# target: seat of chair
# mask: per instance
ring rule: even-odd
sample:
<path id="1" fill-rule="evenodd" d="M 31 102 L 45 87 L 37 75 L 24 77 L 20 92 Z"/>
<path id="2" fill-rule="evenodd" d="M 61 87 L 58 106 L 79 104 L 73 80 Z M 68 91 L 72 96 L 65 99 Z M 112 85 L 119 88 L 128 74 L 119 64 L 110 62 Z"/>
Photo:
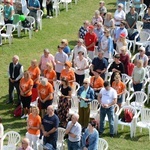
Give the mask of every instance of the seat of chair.
<path id="1" fill-rule="evenodd" d="M 90 110 L 90 118 L 95 118 L 97 114 L 97 110 Z"/>
<path id="2" fill-rule="evenodd" d="M 9 37 L 11 35 L 4 33 L 2 33 L 1 36 L 5 38 L 5 37 Z"/>
<path id="3" fill-rule="evenodd" d="M 138 111 L 142 106 L 143 108 L 143 103 L 135 102 L 131 102 L 131 106 L 135 107 Z"/>
<path id="4" fill-rule="evenodd" d="M 150 122 L 144 122 L 141 121 L 137 122 L 137 127 L 148 128 L 149 127 L 150 129 Z"/>
<path id="5" fill-rule="evenodd" d="M 70 108 L 69 110 L 69 114 L 72 115 L 75 113 L 78 113 L 78 108 Z"/>
<path id="6" fill-rule="evenodd" d="M 118 124 L 127 126 L 131 126 L 131 122 L 124 122 L 120 120 L 122 119 L 118 120 Z"/>
<path id="7" fill-rule="evenodd" d="M 14 145 L 4 145 L 3 148 L 3 150 L 15 150 L 16 148 L 16 146 Z"/>

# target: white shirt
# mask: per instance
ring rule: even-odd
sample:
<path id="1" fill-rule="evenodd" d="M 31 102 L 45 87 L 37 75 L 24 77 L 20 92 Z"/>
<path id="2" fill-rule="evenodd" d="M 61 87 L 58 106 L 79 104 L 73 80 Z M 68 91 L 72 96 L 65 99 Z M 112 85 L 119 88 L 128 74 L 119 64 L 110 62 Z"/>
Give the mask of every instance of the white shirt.
<path id="1" fill-rule="evenodd" d="M 103 36 L 101 40 L 101 49 L 105 52 L 104 53 L 104 55 L 102 55 L 106 58 L 109 58 L 108 47 L 108 38 L 105 36 Z M 107 47 L 107 51 L 104 51 L 105 50 Z"/>
<path id="2" fill-rule="evenodd" d="M 117 94 L 116 90 L 111 87 L 110 86 L 110 90 L 107 90 L 103 87 L 100 92 L 101 93 L 98 93 L 102 95 L 101 100 L 101 104 L 109 104 L 113 102 L 115 98 L 116 100 L 117 98 Z"/>
<path id="3" fill-rule="evenodd" d="M 83 69 L 87 67 L 88 65 L 88 60 L 87 59 L 83 57 L 82 61 L 81 59 L 80 61 L 79 57 L 78 55 L 74 62 L 75 66 L 76 66 L 75 69 L 75 73 L 79 75 L 83 75 L 85 72 L 85 70 L 77 70 L 79 69 Z"/>
<path id="4" fill-rule="evenodd" d="M 114 18 L 117 20 L 121 20 L 119 21 L 115 21 L 115 25 L 120 25 L 121 21 L 124 20 L 125 20 L 126 13 L 125 15 L 125 13 L 122 9 L 120 12 L 117 10 L 116 9 L 114 16 Z"/>

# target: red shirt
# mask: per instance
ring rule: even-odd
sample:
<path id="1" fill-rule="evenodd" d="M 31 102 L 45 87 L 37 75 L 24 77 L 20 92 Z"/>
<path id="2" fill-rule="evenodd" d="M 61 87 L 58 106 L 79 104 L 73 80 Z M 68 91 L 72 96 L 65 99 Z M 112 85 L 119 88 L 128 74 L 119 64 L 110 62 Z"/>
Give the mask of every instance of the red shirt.
<path id="1" fill-rule="evenodd" d="M 92 44 L 94 42 L 96 45 L 97 39 L 97 35 L 94 33 L 90 34 L 92 33 L 87 32 L 85 36 L 85 40 L 84 38 L 85 42 L 85 45 L 88 46 Z M 95 45 L 93 46 L 89 48 L 86 49 L 89 51 L 94 51 L 95 47 Z"/>

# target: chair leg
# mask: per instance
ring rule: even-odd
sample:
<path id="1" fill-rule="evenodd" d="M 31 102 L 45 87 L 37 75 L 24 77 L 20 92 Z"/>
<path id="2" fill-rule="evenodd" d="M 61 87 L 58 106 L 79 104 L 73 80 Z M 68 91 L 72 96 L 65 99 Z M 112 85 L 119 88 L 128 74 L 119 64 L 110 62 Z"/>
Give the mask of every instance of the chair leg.
<path id="1" fill-rule="evenodd" d="M 29 39 L 31 39 L 32 35 L 32 31 L 30 29 L 29 31 Z"/>

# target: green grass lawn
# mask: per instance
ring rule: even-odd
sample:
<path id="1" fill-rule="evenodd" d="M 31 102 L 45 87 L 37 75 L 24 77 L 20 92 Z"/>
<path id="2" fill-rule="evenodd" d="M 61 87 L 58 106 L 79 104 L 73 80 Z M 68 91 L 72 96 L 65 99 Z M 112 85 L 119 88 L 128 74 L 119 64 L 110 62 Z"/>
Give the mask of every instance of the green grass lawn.
<path id="1" fill-rule="evenodd" d="M 91 20 L 95 10 L 99 7 L 99 0 L 79 0 L 77 6 L 73 3 L 71 9 L 69 5 L 68 13 L 61 5 L 61 10 L 60 14 L 57 18 L 49 19 L 43 18 L 43 30 L 38 32 L 33 35 L 32 39 L 29 39 L 28 35 L 25 35 L 22 31 L 21 38 L 18 38 L 15 31 L 14 36 L 13 44 L 9 46 L 8 41 L 5 43 L 3 40 L 3 46 L 0 47 L 0 82 L 1 80 L 0 87 L 0 115 L 3 119 L 4 129 L 5 127 L 5 132 L 12 130 L 19 132 L 24 137 L 26 130 L 26 120 L 22 120 L 19 118 L 13 118 L 13 111 L 15 107 L 11 105 L 6 105 L 5 103 L 8 98 L 8 81 L 7 72 L 8 66 L 11 60 L 13 55 L 16 54 L 20 57 L 20 61 L 23 65 L 25 70 L 28 68 L 32 59 L 36 59 L 39 60 L 44 48 L 49 48 L 52 54 L 55 54 L 57 50 L 57 45 L 60 43 L 61 39 L 65 38 L 69 40 L 69 45 L 72 49 L 75 46 L 77 38 L 77 33 L 79 28 L 82 24 L 84 20 Z M 109 138 L 109 131 L 107 127 L 103 137 L 108 141 L 109 147 L 110 150 L 150 150 L 150 143 L 148 139 L 148 130 L 143 130 L 143 133 L 141 134 L 137 132 L 136 138 L 130 139 L 129 128 L 125 128 L 122 132 L 119 127 L 119 134 L 114 138 Z M 106 2 L 108 10 L 112 12 L 115 12 L 116 2 L 113 0 L 107 0 Z"/>

